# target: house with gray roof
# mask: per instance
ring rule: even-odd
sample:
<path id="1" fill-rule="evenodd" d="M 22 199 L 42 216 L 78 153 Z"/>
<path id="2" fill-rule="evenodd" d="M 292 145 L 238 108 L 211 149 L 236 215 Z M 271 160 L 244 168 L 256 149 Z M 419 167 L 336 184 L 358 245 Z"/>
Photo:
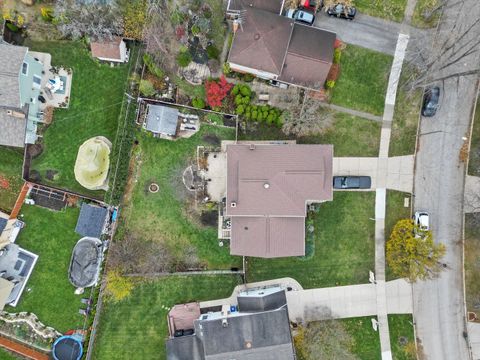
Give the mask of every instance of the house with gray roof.
<path id="1" fill-rule="evenodd" d="M 34 143 L 37 139 L 37 123 L 41 121 L 41 113 L 39 108 L 40 102 L 39 98 L 42 80 L 45 75 L 43 63 L 37 58 L 31 55 L 27 47 L 17 46 L 6 44 L 0 44 L 0 145 L 19 147 L 24 147 L 25 143 Z"/>
<path id="2" fill-rule="evenodd" d="M 166 342 L 167 354 L 167 360 L 295 360 L 295 353 L 290 328 L 285 290 L 279 286 L 266 287 L 249 289 L 239 292 L 237 296 L 237 303 L 231 304 L 225 304 L 218 310 L 207 308 L 200 309 L 201 313 L 197 319 L 191 319 L 192 304 L 185 304 L 184 310 L 185 314 L 182 314 L 182 305 L 176 305 L 174 316 L 184 321 L 173 321 L 183 327 L 172 329 L 169 325 L 170 337 Z"/>

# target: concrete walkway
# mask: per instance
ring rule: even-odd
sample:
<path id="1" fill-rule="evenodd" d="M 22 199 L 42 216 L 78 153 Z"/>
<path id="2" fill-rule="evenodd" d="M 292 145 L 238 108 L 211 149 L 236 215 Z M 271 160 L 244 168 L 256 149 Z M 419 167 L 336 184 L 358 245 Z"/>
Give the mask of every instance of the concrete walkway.
<path id="1" fill-rule="evenodd" d="M 391 360 L 392 356 L 388 320 L 388 310 L 387 291 L 385 271 L 385 224 L 386 202 L 386 190 L 388 185 L 388 181 L 395 181 L 389 177 L 389 161 L 388 154 L 394 110 L 398 85 L 406 50 L 409 40 L 409 35 L 400 33 L 396 42 L 393 62 L 388 84 L 383 117 L 377 172 L 377 179 L 379 179 L 376 190 L 375 213 L 375 264 L 377 316 L 380 340 L 382 360 Z M 395 178 L 403 184 L 402 178 L 406 178 L 402 173 L 402 161 L 400 161 L 400 165 L 396 165 L 398 174 Z M 406 18 L 409 22 L 411 14 L 409 13 L 414 6 L 415 0 L 409 0 L 406 11 Z M 405 187 L 412 191 L 413 183 L 413 161 L 412 161 L 409 185 Z"/>
<path id="2" fill-rule="evenodd" d="M 355 158 L 353 157 L 335 157 L 333 160 L 333 176 L 347 175 L 358 176 L 370 176 L 372 180 L 372 185 L 370 190 L 374 190 L 378 188 L 386 188 L 406 192 L 412 192 L 413 185 L 414 163 L 414 157 L 412 155 L 386 158 L 364 157 Z"/>
<path id="3" fill-rule="evenodd" d="M 365 112 L 352 109 L 337 105 L 334 104 L 324 103 L 322 101 L 321 106 L 340 112 L 359 117 L 365 119 L 379 122 L 383 121 L 382 117 L 380 116 Z"/>
<path id="4" fill-rule="evenodd" d="M 480 212 L 480 177 L 467 175 L 465 183 L 464 204 L 464 213 L 471 213 Z"/>

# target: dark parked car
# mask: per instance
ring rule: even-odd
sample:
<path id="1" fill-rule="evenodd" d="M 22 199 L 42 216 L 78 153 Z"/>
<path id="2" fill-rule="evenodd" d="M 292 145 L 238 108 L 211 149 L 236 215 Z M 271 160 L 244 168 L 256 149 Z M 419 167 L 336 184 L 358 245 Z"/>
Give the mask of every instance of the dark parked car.
<path id="1" fill-rule="evenodd" d="M 346 7 L 342 4 L 337 4 L 327 9 L 327 14 L 330 16 L 334 16 L 344 18 L 349 20 L 353 20 L 355 18 L 356 12 L 356 8 L 354 7 Z"/>
<path id="2" fill-rule="evenodd" d="M 333 189 L 369 189 L 371 186 L 371 178 L 367 176 L 334 176 L 333 179 Z"/>
<path id="3" fill-rule="evenodd" d="M 435 115 L 439 104 L 440 92 L 440 87 L 436 86 L 426 90 L 424 95 L 423 102 L 422 111 L 422 115 L 426 117 L 431 117 Z"/>

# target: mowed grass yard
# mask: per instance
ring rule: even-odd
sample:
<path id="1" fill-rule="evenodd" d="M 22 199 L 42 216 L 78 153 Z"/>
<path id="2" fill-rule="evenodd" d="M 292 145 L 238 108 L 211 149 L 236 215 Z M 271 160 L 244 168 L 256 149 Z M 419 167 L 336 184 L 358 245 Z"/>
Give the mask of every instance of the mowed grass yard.
<path id="1" fill-rule="evenodd" d="M 69 208 L 61 212 L 56 212 L 35 206 L 23 205 L 21 212 L 24 216 L 22 220 L 27 225 L 21 231 L 16 243 L 23 248 L 38 255 L 38 260 L 17 307 L 7 307 L 5 311 L 14 312 L 25 311 L 35 313 L 41 322 L 61 332 L 82 327 L 84 318 L 78 314 L 78 309 L 83 306 L 80 301 L 80 297 L 88 297 L 88 291 L 82 295 L 74 295 L 75 287 L 68 281 L 68 272 L 72 251 L 74 246 L 81 236 L 74 231 L 79 213 L 79 208 Z"/>
<path id="2" fill-rule="evenodd" d="M 398 22 L 402 22 L 406 6 L 407 0 L 355 0 L 354 4 L 360 13 L 382 18 Z"/>
<path id="3" fill-rule="evenodd" d="M 314 255 L 309 260 L 301 257 L 292 257 L 272 259 L 248 258 L 248 269 L 247 278 L 248 282 L 259 281 L 284 277 L 291 277 L 299 281 L 304 288 L 311 288 L 337 286 L 364 283 L 368 282 L 369 271 L 374 269 L 375 256 L 374 249 L 374 228 L 375 222 L 370 219 L 374 217 L 375 192 L 334 192 L 333 201 L 320 204 L 319 212 L 310 214 L 314 220 L 315 250 Z"/>
<path id="4" fill-rule="evenodd" d="M 341 68 L 340 75 L 332 92 L 331 100 L 334 104 L 361 111 L 377 115 L 382 115 L 383 113 L 388 80 L 393 58 L 392 56 L 370 50 L 362 47 L 351 45 L 347 45 L 341 56 L 340 64 Z"/>
<path id="5" fill-rule="evenodd" d="M 416 360 L 417 358 L 415 348 L 415 344 L 413 324 L 413 317 L 409 314 L 397 314 L 393 315 L 388 315 L 388 320 L 390 335 L 390 339 L 392 354 L 394 360 Z"/>
<path id="6" fill-rule="evenodd" d="M 43 183 L 63 188 L 99 198 L 105 196 L 103 191 L 90 191 L 84 188 L 75 180 L 74 167 L 79 146 L 88 139 L 95 136 L 104 136 L 114 143 L 116 135 L 118 120 L 126 85 L 129 66 L 135 61 L 135 57 L 131 55 L 131 61 L 127 64 L 112 67 L 108 64 L 100 64 L 92 59 L 88 48 L 83 42 L 65 41 L 54 42 L 31 42 L 26 45 L 33 51 L 49 52 L 52 56 L 52 66 L 61 66 L 72 69 L 73 73 L 70 105 L 68 109 L 55 109 L 53 123 L 46 129 L 43 139 L 44 151 L 40 156 L 32 161 L 31 170 L 39 171 Z M 47 169 L 58 172 L 53 180 L 49 180 L 45 177 Z"/>
<path id="7" fill-rule="evenodd" d="M 163 243 L 174 257 L 181 261 L 188 249 L 193 246 L 201 264 L 211 269 L 228 269 L 233 266 L 241 268 L 241 257 L 230 256 L 228 246 L 219 247 L 216 226 L 203 226 L 193 217 L 188 214 L 193 198 L 183 184 L 182 175 L 186 167 L 196 162 L 197 145 L 209 145 L 204 140 L 205 136 L 216 137 L 220 139 L 234 139 L 235 133 L 234 129 L 220 128 L 204 125 L 199 132 L 190 138 L 171 141 L 155 138 L 144 132 L 138 134 L 139 145 L 134 150 L 135 163 L 139 164 L 134 176 L 134 186 L 131 192 L 126 197 L 121 219 L 124 224 L 121 228 L 120 234 L 129 233 L 146 240 Z M 160 188 L 159 193 L 151 193 L 147 191 L 148 185 L 153 182 L 157 183 Z M 115 241 L 123 241 L 121 236 Z"/>
<path id="8" fill-rule="evenodd" d="M 239 276 L 228 275 L 218 276 L 201 275 L 188 277 L 176 276 L 157 279 L 152 281 L 140 281 L 127 299 L 114 303 L 108 302 L 104 304 L 95 341 L 93 358 L 99 360 L 141 359 L 145 360 L 166 359 L 165 341 L 168 337 L 167 314 L 172 305 L 196 301 L 203 301 L 224 298 L 230 296 L 234 287 L 242 282 Z"/>
<path id="9" fill-rule="evenodd" d="M 23 154 L 23 149 L 19 149 L 8 147 L 0 146 L 0 209 L 8 213 L 12 210 L 23 183 L 22 176 Z"/>
<path id="10" fill-rule="evenodd" d="M 249 129 L 245 132 L 239 132 L 239 140 L 289 140 L 296 139 L 299 144 L 334 144 L 334 156 L 340 156 L 344 157 L 351 156 L 370 156 L 374 157 L 378 156 L 380 139 L 381 125 L 379 122 L 372 121 L 347 114 L 338 112 L 334 112 L 334 119 L 332 125 L 320 133 L 302 137 L 287 136 L 282 130 L 275 127 L 264 125 L 260 125 L 255 129 Z"/>

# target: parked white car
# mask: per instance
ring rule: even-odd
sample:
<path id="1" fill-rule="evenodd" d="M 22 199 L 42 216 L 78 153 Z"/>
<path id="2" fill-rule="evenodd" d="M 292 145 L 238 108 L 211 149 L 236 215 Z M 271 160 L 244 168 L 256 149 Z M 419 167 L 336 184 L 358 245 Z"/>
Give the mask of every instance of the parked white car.
<path id="1" fill-rule="evenodd" d="M 417 229 L 423 232 L 424 231 L 428 231 L 430 230 L 429 223 L 429 215 L 427 212 L 423 211 L 416 211 L 413 217 L 414 224 L 419 228 Z M 420 235 L 416 233 L 416 237 Z"/>

